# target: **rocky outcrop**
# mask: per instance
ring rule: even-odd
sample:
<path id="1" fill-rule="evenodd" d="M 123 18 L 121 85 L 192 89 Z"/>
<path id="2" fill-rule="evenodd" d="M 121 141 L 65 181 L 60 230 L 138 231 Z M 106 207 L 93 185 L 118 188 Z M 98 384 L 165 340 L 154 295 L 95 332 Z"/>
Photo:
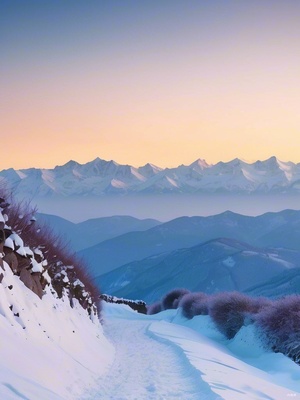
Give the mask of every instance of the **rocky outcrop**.
<path id="1" fill-rule="evenodd" d="M 138 312 L 143 314 L 147 314 L 147 307 L 145 302 L 141 300 L 132 300 L 128 299 L 118 298 L 117 297 L 105 294 L 102 294 L 101 296 L 100 294 L 100 298 L 106 302 L 110 303 L 119 304 L 123 304 L 127 305 L 134 310 Z"/>
<path id="2" fill-rule="evenodd" d="M 86 274 L 84 274 L 76 264 L 76 259 L 63 248 L 56 243 L 58 239 L 49 234 L 41 234 L 41 227 L 36 226 L 35 220 L 27 209 L 23 210 L 19 204 L 10 210 L 10 205 L 0 198 L 0 285 L 4 276 L 1 270 L 5 271 L 5 268 L 10 268 L 14 275 L 18 276 L 25 286 L 42 299 L 46 286 L 50 286 L 51 292 L 59 298 L 65 297 L 69 298 L 72 307 L 75 299 L 79 302 L 82 307 L 87 310 L 90 316 L 92 317 L 98 314 L 99 310 L 98 302 L 100 293 L 97 292 L 96 300 L 94 293 L 92 293 L 93 286 L 90 282 Z M 11 215 L 12 225 L 10 225 L 10 213 Z"/>

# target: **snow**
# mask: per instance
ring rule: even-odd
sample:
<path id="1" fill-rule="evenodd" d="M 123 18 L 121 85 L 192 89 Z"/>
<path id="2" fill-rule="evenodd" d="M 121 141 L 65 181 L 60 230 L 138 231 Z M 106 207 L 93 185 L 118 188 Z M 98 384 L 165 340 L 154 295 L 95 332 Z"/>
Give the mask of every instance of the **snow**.
<path id="1" fill-rule="evenodd" d="M 84 287 L 84 284 L 78 279 L 76 279 L 73 284 L 74 287 L 78 286 L 83 287 Z"/>
<path id="2" fill-rule="evenodd" d="M 103 328 L 97 320 L 92 323 L 85 310 L 75 301 L 72 309 L 67 298 L 55 299 L 49 287 L 42 300 L 24 286 L 17 276 L 13 275 L 5 262 L 4 278 L 0 286 L 0 399 L 9 400 L 29 399 L 34 400 L 182 400 L 281 400 L 291 397 L 300 399 L 300 367 L 281 354 L 268 351 L 263 348 L 252 325 L 244 326 L 232 340 L 227 340 L 215 327 L 209 316 L 199 316 L 189 320 L 185 319 L 179 310 L 168 310 L 152 316 L 139 314 L 126 305 L 103 303 Z"/>
<path id="3" fill-rule="evenodd" d="M 15 233 L 12 233 L 9 237 L 10 239 L 14 241 L 14 242 L 17 246 L 22 247 L 24 246 L 24 243 L 20 236 Z"/>
<path id="4" fill-rule="evenodd" d="M 267 399 L 280 400 L 289 396 L 300 397 L 300 373 L 299 366 L 285 356 L 265 351 L 255 334 L 253 326 L 245 327 L 230 341 L 224 339 L 218 332 L 214 333 L 215 329 L 212 322 L 208 316 L 199 316 L 190 321 L 186 320 L 177 310 L 172 321 L 184 326 L 174 328 L 174 324 L 167 323 L 163 320 L 151 326 L 153 333 L 179 346 L 195 368 L 201 372 L 201 376 L 220 397 L 226 400 L 241 399 Z M 194 328 L 188 330 L 188 326 Z"/>
<path id="5" fill-rule="evenodd" d="M 297 183 L 300 178 L 300 165 L 289 162 L 283 162 L 273 157 L 264 161 L 257 161 L 251 164 L 238 159 L 226 163 L 222 162 L 210 165 L 200 159 L 187 166 L 181 165 L 175 168 L 162 169 L 149 164 L 138 168 L 128 165 L 120 165 L 113 161 L 107 161 L 98 159 L 82 165 L 73 161 L 53 169 L 30 169 L 14 171 L 0 171 L 0 179 L 13 186 L 18 195 L 23 198 L 42 197 L 50 197 L 54 194 L 59 194 L 65 196 L 75 196 L 85 194 L 103 195 L 111 192 L 112 187 L 114 193 L 133 193 L 142 192 L 151 193 L 180 192 L 189 193 L 206 192 L 211 193 L 216 191 L 226 193 L 231 192 L 246 193 L 253 192 L 298 193 Z M 16 182 L 15 173 L 19 178 Z"/>
<path id="6" fill-rule="evenodd" d="M 236 263 L 233 258 L 229 256 L 229 257 L 224 260 L 223 259 L 223 264 L 228 267 L 232 267 L 235 266 Z"/>
<path id="7" fill-rule="evenodd" d="M 22 399 L 39 400 L 74 400 L 79 398 L 84 390 L 90 386 L 95 386 L 97 379 L 106 369 L 112 360 L 114 352 L 113 347 L 103 335 L 102 326 L 96 321 L 92 322 L 83 308 L 75 300 L 74 309 L 70 307 L 68 298 L 55 299 L 48 288 L 42 300 L 23 285 L 17 276 L 13 275 L 8 265 L 4 262 L 5 268 L 3 281 L 0 285 L 0 400 L 18 400 Z M 12 286 L 12 291 L 8 288 Z"/>
<path id="8" fill-rule="evenodd" d="M 41 250 L 39 248 L 35 248 L 34 250 L 34 254 L 41 256 L 43 259 L 43 254 Z"/>
<path id="9" fill-rule="evenodd" d="M 126 400 L 170 400 L 175 399 L 194 400 L 215 400 L 219 399 L 230 400 L 281 400 L 289 397 L 300 398 L 300 367 L 283 355 L 267 352 L 262 346 L 251 327 L 246 327 L 231 341 L 226 340 L 216 329 L 208 316 L 199 316 L 190 321 L 183 318 L 179 310 L 168 310 L 156 315 L 148 316 L 138 314 L 125 305 L 105 304 L 105 329 L 106 337 L 109 337 L 116 349 L 116 356 L 110 369 L 99 381 L 99 386 L 88 392 L 85 399 Z"/>
<path id="10" fill-rule="evenodd" d="M 15 249 L 14 243 L 12 239 L 9 237 L 5 240 L 4 245 L 4 246 L 13 250 Z"/>
<path id="11" fill-rule="evenodd" d="M 283 260 L 276 255 L 268 254 L 268 258 L 271 259 L 271 260 L 281 264 L 282 265 L 286 268 L 288 269 L 293 268 L 293 264 L 285 260 Z"/>
<path id="12" fill-rule="evenodd" d="M 34 259 L 31 260 L 32 268 L 32 272 L 38 272 L 42 273 L 43 272 L 43 268 L 42 263 L 39 263 Z"/>
<path id="13" fill-rule="evenodd" d="M 18 175 L 20 179 L 25 179 L 27 176 L 25 173 L 20 170 L 17 170 L 15 171 L 17 175 Z"/>

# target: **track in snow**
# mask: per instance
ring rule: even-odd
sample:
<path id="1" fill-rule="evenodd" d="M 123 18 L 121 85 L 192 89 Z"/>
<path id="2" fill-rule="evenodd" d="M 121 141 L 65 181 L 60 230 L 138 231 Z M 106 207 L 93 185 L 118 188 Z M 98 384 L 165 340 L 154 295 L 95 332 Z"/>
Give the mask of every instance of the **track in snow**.
<path id="1" fill-rule="evenodd" d="M 177 352 L 173 346 L 160 342 L 149 336 L 148 331 L 151 321 L 147 320 L 131 320 L 110 318 L 105 322 L 105 334 L 113 343 L 116 349 L 116 357 L 108 373 L 102 377 L 98 387 L 92 398 L 96 400 L 176 400 L 199 400 L 212 399 L 211 394 L 207 396 L 207 389 L 198 372 L 193 369 L 184 356 Z M 217 395 L 212 397 L 219 398 Z"/>

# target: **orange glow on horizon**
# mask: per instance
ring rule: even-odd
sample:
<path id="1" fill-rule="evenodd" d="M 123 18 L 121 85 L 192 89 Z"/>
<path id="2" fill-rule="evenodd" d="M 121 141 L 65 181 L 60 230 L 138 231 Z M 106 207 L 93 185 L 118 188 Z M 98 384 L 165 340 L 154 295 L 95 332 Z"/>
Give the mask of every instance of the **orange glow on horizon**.
<path id="1" fill-rule="evenodd" d="M 96 16 L 94 23 L 90 14 L 89 24 L 80 28 L 62 14 L 61 29 L 66 29 L 59 42 L 52 24 L 45 25 L 49 31 L 43 32 L 39 24 L 35 29 L 28 10 L 27 30 L 21 31 L 24 41 L 16 34 L 15 43 L 11 30 L 16 28 L 7 20 L 11 41 L 3 53 L 3 72 L 0 76 L 1 92 L 0 117 L 0 137 L 4 148 L 0 160 L 0 169 L 38 167 L 50 168 L 65 163 L 71 159 L 85 163 L 97 157 L 136 166 L 150 162 L 162 167 L 174 167 L 203 157 L 209 164 L 239 158 L 249 160 L 266 159 L 274 155 L 284 161 L 300 162 L 300 77 L 299 26 L 300 6 L 288 1 L 284 6 L 274 1 L 272 9 L 258 2 L 238 4 L 231 1 L 221 7 L 214 3 L 191 2 L 188 7 L 175 1 L 173 7 L 158 14 L 159 5 L 145 6 L 139 5 L 135 12 L 143 17 L 139 26 L 137 16 L 122 9 L 123 14 L 118 15 L 116 9 L 108 9 L 101 26 Z M 47 22 L 52 15 L 48 8 L 43 15 Z M 148 18 L 148 13 L 153 10 L 156 19 Z M 53 9 L 53 18 L 57 18 L 57 10 Z M 89 13 L 82 2 L 82 10 Z M 74 14 L 75 21 L 82 20 Z M 74 37 L 75 42 L 68 42 Z"/>

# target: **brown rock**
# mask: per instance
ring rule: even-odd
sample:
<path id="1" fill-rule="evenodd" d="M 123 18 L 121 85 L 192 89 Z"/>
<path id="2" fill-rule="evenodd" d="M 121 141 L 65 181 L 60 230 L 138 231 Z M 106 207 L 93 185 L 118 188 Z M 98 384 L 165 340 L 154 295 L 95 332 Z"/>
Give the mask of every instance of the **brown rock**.
<path id="1" fill-rule="evenodd" d="M 15 253 L 18 263 L 17 270 L 18 276 L 23 268 L 27 268 L 29 267 L 31 263 L 30 259 L 24 256 L 22 256 L 17 253 Z"/>
<path id="2" fill-rule="evenodd" d="M 0 269 L 1 267 L 4 271 L 5 269 L 3 263 L 3 261 L 1 257 L 0 258 Z"/>
<path id="3" fill-rule="evenodd" d="M 23 268 L 20 272 L 20 279 L 24 284 L 26 287 L 33 291 L 35 284 L 33 280 L 30 272 L 25 268 Z"/>
<path id="4" fill-rule="evenodd" d="M 43 295 L 43 291 L 41 283 L 41 273 L 39 272 L 35 272 L 31 274 L 32 279 L 34 283 L 34 288 L 32 289 L 35 294 L 37 294 L 41 299 Z"/>
<path id="5" fill-rule="evenodd" d="M 14 252 L 10 248 L 4 247 L 5 257 L 4 255 L 3 259 L 10 267 L 15 274 L 17 271 L 18 265 L 18 261 L 16 256 Z"/>

